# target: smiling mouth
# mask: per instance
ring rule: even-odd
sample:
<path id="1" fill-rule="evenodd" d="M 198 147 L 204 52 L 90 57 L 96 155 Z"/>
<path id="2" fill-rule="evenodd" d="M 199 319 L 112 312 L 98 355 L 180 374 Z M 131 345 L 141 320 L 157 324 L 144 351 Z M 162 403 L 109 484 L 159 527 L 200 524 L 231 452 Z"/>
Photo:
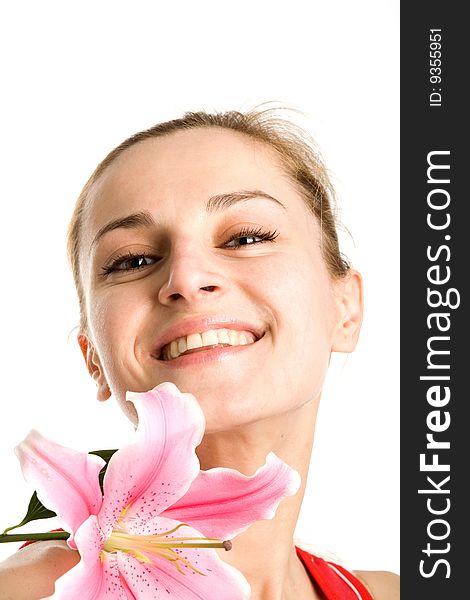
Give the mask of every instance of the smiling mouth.
<path id="1" fill-rule="evenodd" d="M 251 332 L 234 330 L 226 328 L 209 330 L 180 337 L 165 345 L 161 350 L 159 359 L 165 361 L 171 361 L 181 356 L 213 349 L 234 346 L 250 345 L 256 342 L 258 338 Z"/>

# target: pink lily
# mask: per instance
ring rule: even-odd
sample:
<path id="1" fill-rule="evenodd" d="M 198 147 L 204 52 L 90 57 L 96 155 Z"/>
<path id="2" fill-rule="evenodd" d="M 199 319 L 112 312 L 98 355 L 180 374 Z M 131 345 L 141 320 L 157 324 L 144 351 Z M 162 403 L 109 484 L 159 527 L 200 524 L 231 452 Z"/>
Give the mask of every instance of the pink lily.
<path id="1" fill-rule="evenodd" d="M 56 512 L 63 528 L 72 533 L 67 543 L 80 552 L 81 562 L 57 581 L 55 599 L 99 600 L 103 598 L 148 600 L 174 597 L 180 600 L 243 600 L 250 597 L 250 587 L 241 573 L 220 559 L 214 547 L 229 549 L 231 542 L 223 542 L 243 531 L 255 520 L 272 518 L 282 498 L 296 493 L 300 484 L 300 476 L 272 453 L 267 456 L 266 464 L 249 477 L 226 467 L 201 471 L 195 448 L 201 441 L 205 426 L 202 410 L 193 395 L 180 393 L 175 384 L 163 383 L 147 393 L 128 393 L 127 398 L 135 404 L 139 419 L 134 442 L 117 451 L 109 462 L 104 481 L 104 496 L 99 488 L 98 473 L 105 464 L 101 458 L 69 449 L 50 441 L 33 431 L 16 449 L 26 479 L 34 485 L 42 503 Z"/>

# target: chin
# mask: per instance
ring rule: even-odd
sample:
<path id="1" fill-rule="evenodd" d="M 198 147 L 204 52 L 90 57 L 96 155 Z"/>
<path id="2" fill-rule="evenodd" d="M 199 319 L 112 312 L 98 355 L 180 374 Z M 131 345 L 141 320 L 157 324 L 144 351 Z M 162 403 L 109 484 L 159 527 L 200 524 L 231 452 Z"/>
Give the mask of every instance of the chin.
<path id="1" fill-rule="evenodd" d="M 206 421 L 206 433 L 216 433 L 233 431 L 245 427 L 254 425 L 277 415 L 279 406 L 273 400 L 272 394 L 268 399 L 264 393 L 257 393 L 255 386 L 250 386 L 250 391 L 245 391 L 241 389 L 227 388 L 220 386 L 199 394 L 193 392 L 199 403 L 204 413 Z"/>
<path id="2" fill-rule="evenodd" d="M 133 404 L 127 401 L 123 398 L 124 399 L 118 399 L 119 406 L 124 414 L 131 422 L 136 428 L 138 421 L 137 413 Z"/>

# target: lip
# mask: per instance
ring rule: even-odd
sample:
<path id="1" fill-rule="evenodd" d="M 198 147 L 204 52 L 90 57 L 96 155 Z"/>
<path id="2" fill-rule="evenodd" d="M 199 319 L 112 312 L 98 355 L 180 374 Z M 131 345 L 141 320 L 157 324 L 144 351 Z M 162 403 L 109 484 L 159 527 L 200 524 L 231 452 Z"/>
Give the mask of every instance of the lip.
<path id="1" fill-rule="evenodd" d="M 261 327 L 233 317 L 212 315 L 212 316 L 201 317 L 182 320 L 167 328 L 156 341 L 152 355 L 156 359 L 165 364 L 169 363 L 173 363 L 181 358 L 188 358 L 197 354 L 204 354 L 218 352 L 223 354 L 222 350 L 232 350 L 246 348 L 253 344 L 242 346 L 234 346 L 222 348 L 209 349 L 203 352 L 186 355 L 177 358 L 170 361 L 164 361 L 160 358 L 163 347 L 175 339 L 196 333 L 200 333 L 207 330 L 225 328 L 240 331 L 250 331 L 256 338 L 255 344 L 266 332 Z"/>
<path id="2" fill-rule="evenodd" d="M 197 352 L 181 355 L 177 358 L 165 361 L 159 359 L 159 363 L 164 367 L 171 369 L 177 369 L 181 368 L 209 366 L 211 364 L 219 364 L 223 361 L 229 359 L 235 355 L 245 352 L 249 352 L 253 347 L 257 345 L 260 340 L 251 344 L 236 346 L 212 347 Z"/>

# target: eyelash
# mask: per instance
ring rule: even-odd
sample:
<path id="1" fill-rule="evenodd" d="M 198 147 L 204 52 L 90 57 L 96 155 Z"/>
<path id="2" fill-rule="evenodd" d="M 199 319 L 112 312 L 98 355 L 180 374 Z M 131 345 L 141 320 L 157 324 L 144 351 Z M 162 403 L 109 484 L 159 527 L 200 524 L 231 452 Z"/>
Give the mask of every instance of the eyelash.
<path id="1" fill-rule="evenodd" d="M 102 268 L 102 275 L 106 277 L 115 272 L 134 272 L 151 265 L 147 264 L 126 268 L 120 268 L 126 263 L 138 259 L 144 259 L 158 261 L 159 257 L 143 252 L 134 253 L 130 251 L 116 257 L 107 265 Z M 236 240 L 240 240 L 243 238 L 259 238 L 259 241 L 255 241 L 250 244 L 239 244 L 229 247 L 235 250 L 248 246 L 266 242 L 274 242 L 279 234 L 277 231 L 270 231 L 264 230 L 260 227 L 256 229 L 245 227 L 238 232 L 232 235 L 224 244 L 226 245 Z"/>
<path id="2" fill-rule="evenodd" d="M 151 265 L 147 264 L 126 268 L 119 268 L 127 262 L 141 258 L 158 261 L 158 257 L 154 256 L 155 255 L 139 252 L 134 253 L 130 251 L 129 252 L 116 256 L 110 263 L 102 268 L 102 275 L 105 277 L 115 272 L 119 272 L 123 273 L 128 272 L 134 272 Z"/>
<path id="3" fill-rule="evenodd" d="M 256 242 L 252 244 L 239 244 L 236 246 L 232 246 L 232 248 L 237 249 L 247 245 L 252 245 L 260 243 L 268 242 L 272 242 L 278 237 L 279 233 L 276 231 L 270 231 L 264 230 L 260 227 L 255 229 L 248 227 L 244 227 L 238 232 L 230 237 L 225 243 L 225 245 L 235 240 L 239 240 L 243 238 L 260 238 L 260 241 Z"/>

